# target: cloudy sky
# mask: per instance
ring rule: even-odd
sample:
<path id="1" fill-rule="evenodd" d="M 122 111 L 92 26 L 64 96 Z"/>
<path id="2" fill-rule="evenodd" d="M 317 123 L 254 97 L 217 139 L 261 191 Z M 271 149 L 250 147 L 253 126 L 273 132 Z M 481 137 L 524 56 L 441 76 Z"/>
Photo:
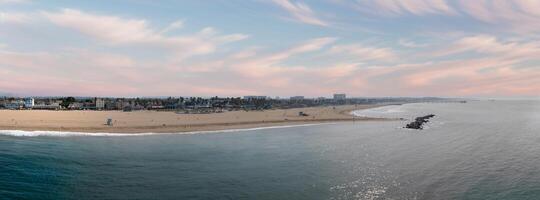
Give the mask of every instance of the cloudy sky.
<path id="1" fill-rule="evenodd" d="M 190 1 L 114 0 L 73 1 L 61 0 L 0 0 L 0 93 L 24 95 L 129 96 L 230 96 L 255 95 L 284 96 L 300 95 L 311 96 L 329 96 L 333 93 L 342 92 L 352 96 L 445 96 L 468 97 L 531 97 L 540 95 L 540 1 L 532 0 L 303 0 L 196 0 Z"/>

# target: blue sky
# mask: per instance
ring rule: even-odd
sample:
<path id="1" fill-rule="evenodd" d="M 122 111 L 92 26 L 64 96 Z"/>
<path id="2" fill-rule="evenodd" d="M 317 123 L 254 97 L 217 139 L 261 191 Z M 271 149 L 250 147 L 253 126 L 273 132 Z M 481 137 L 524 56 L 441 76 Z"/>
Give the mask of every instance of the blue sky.
<path id="1" fill-rule="evenodd" d="M 540 40 L 540 1 L 524 0 L 400 0 L 322 0 L 318 1 L 276 0 L 152 1 L 148 0 L 100 1 L 56 1 L 0 0 L 0 77 L 0 92 L 24 95 L 129 96 L 231 96 L 254 95 L 285 96 L 301 95 L 312 96 L 329 96 L 333 93 L 343 92 L 353 96 L 445 96 L 468 97 L 535 97 L 540 93 Z"/>

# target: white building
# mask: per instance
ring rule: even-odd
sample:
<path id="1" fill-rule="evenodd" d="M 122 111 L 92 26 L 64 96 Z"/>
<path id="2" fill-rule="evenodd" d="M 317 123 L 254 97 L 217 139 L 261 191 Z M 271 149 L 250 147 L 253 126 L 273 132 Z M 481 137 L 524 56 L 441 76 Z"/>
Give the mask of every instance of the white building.
<path id="1" fill-rule="evenodd" d="M 105 108 L 105 100 L 101 98 L 96 98 L 95 102 L 96 104 L 96 108 L 97 110 L 101 110 Z"/>
<path id="2" fill-rule="evenodd" d="M 75 102 L 71 103 L 69 106 L 68 104 L 68 109 L 74 110 L 78 110 L 83 108 L 84 105 L 82 104 L 84 103 Z"/>
<path id="3" fill-rule="evenodd" d="M 24 99 L 24 107 L 27 108 L 33 108 L 35 104 L 35 102 L 34 98 L 28 98 Z"/>
<path id="4" fill-rule="evenodd" d="M 338 100 L 346 100 L 346 94 L 334 94 L 333 97 L 334 95 L 333 99 L 337 101 Z"/>

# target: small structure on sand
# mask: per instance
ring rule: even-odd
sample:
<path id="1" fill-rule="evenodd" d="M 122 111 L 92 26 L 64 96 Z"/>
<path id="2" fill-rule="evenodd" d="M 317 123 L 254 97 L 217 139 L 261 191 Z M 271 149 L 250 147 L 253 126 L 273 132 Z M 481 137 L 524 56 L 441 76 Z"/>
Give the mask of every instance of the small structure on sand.
<path id="1" fill-rule="evenodd" d="M 304 111 L 300 111 L 298 114 L 298 116 L 310 116 L 308 114 L 303 112 Z"/>
<path id="2" fill-rule="evenodd" d="M 106 122 L 106 125 L 109 126 L 113 126 L 113 120 L 110 118 L 108 118 Z"/>

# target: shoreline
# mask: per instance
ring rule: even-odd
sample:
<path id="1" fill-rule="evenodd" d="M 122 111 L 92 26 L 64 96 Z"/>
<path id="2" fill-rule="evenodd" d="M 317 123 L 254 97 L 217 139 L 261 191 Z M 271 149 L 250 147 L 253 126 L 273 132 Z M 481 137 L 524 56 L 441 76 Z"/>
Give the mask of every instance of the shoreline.
<path id="1" fill-rule="evenodd" d="M 242 129 L 259 128 L 279 126 L 304 125 L 335 122 L 372 121 L 392 121 L 397 119 L 360 117 L 352 116 L 351 111 L 387 106 L 387 104 L 378 104 L 376 105 L 356 105 L 336 106 L 314 107 L 257 111 L 232 111 L 223 113 L 201 114 L 177 114 L 173 112 L 140 111 L 130 112 L 106 111 L 40 111 L 36 110 L 18 111 L 0 110 L 0 130 L 9 131 L 48 131 L 94 133 L 124 133 L 128 134 L 147 133 L 181 133 L 203 131 L 222 131 L 234 129 Z M 113 118 L 114 126 L 105 126 L 105 120 L 109 117 Z M 298 116 L 298 112 L 304 112 L 310 116 Z"/>

